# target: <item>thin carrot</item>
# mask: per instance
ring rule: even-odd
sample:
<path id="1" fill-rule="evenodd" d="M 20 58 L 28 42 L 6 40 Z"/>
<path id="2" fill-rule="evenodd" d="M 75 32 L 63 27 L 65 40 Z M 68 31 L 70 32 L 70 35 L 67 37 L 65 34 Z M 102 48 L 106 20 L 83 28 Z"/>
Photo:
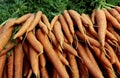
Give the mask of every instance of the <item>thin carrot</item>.
<path id="1" fill-rule="evenodd" d="M 48 72 L 46 68 L 45 67 L 40 69 L 41 71 L 42 78 L 50 78 L 48 74 Z"/>
<path id="2" fill-rule="evenodd" d="M 29 72 L 27 76 L 27 78 L 31 78 L 32 73 L 32 69 L 30 67 Z"/>
<path id="3" fill-rule="evenodd" d="M 68 60 L 72 71 L 71 72 L 72 78 L 80 78 L 79 73 L 77 62 L 75 56 L 69 53 L 67 53 L 68 55 Z"/>
<path id="4" fill-rule="evenodd" d="M 14 73 L 13 69 L 14 71 L 14 52 L 12 52 L 11 56 L 8 57 L 8 61 L 7 70 L 7 78 L 13 78 L 14 77 L 13 73 Z"/>
<path id="5" fill-rule="evenodd" d="M 24 54 L 21 43 L 17 43 L 19 44 L 15 47 L 14 51 L 15 53 L 15 58 L 14 56 L 15 60 L 14 64 L 15 68 L 14 77 L 17 78 L 22 78 L 22 74 L 23 70 L 22 72 L 23 68 L 23 62 Z"/>
<path id="6" fill-rule="evenodd" d="M 7 64 L 5 64 L 3 73 L 3 77 L 1 78 L 8 78 L 7 75 Z"/>
<path id="7" fill-rule="evenodd" d="M 27 30 L 27 32 L 32 31 L 39 22 L 41 17 L 42 13 L 41 11 L 38 11 L 35 16 L 35 17 L 33 21 Z"/>
<path id="8" fill-rule="evenodd" d="M 72 19 L 69 14 L 67 10 L 64 10 L 63 15 L 68 25 L 70 31 L 72 35 L 73 37 L 75 33 L 74 28 L 73 22 Z"/>
<path id="9" fill-rule="evenodd" d="M 65 19 L 62 14 L 61 16 L 60 14 L 59 19 L 59 20 L 61 24 L 61 26 L 67 38 L 71 45 L 73 43 L 73 39 L 72 34 L 71 34 L 66 21 L 65 20 Z"/>
<path id="10" fill-rule="evenodd" d="M 62 78 L 69 78 L 68 74 L 62 63 L 59 58 L 56 54 L 47 36 L 48 35 L 46 35 L 43 33 L 42 32 L 39 28 L 36 32 L 36 35 L 38 39 L 43 45 L 45 52 L 49 58 L 56 70 Z M 57 60 L 57 64 L 56 62 Z M 44 40 L 44 41 L 43 42 L 43 40 Z"/>
<path id="11" fill-rule="evenodd" d="M 61 46 L 63 46 L 64 38 L 63 31 L 62 33 L 61 25 L 59 21 L 56 21 L 54 25 L 53 30 L 54 33 L 56 38 Z"/>
<path id="12" fill-rule="evenodd" d="M 51 22 L 50 24 L 51 24 L 50 28 L 51 28 L 52 31 L 54 25 L 56 22 L 57 20 L 58 22 L 58 17 L 60 16 L 57 15 L 55 16 L 54 17 Z"/>
<path id="13" fill-rule="evenodd" d="M 21 36 L 25 33 L 26 33 L 27 30 L 30 26 L 33 21 L 34 17 L 34 14 L 32 14 L 25 22 L 21 27 L 17 33 L 15 34 L 14 39 L 15 39 Z"/>
<path id="14" fill-rule="evenodd" d="M 15 22 L 16 24 L 20 24 L 26 21 L 31 15 L 29 12 L 28 14 L 26 14 L 18 18 Z"/>
<path id="15" fill-rule="evenodd" d="M 111 40 L 118 41 L 118 40 L 113 33 L 107 30 L 106 31 L 106 37 Z"/>
<path id="16" fill-rule="evenodd" d="M 39 56 L 40 67 L 42 68 L 46 67 L 46 59 L 44 55 L 44 53 Z"/>
<path id="17" fill-rule="evenodd" d="M 115 8 L 120 14 L 120 7 L 119 6 L 115 6 Z"/>
<path id="18" fill-rule="evenodd" d="M 35 35 L 32 31 L 28 32 L 27 37 L 27 39 L 28 41 L 34 49 L 39 53 L 42 54 L 43 52 L 43 48 L 42 44 L 38 41 Z"/>
<path id="19" fill-rule="evenodd" d="M 27 40 L 23 43 L 23 47 L 22 45 L 25 55 L 26 55 L 28 60 L 29 60 L 29 46 L 28 48 L 29 42 L 28 44 Z"/>
<path id="20" fill-rule="evenodd" d="M 37 78 L 41 78 L 40 77 L 39 64 L 38 55 L 37 53 L 32 46 L 29 46 L 29 52 L 30 62 L 33 72 Z"/>
<path id="21" fill-rule="evenodd" d="M 95 8 L 92 12 L 91 16 L 91 20 L 94 25 L 95 23 L 95 14 L 96 10 Z"/>
<path id="22" fill-rule="evenodd" d="M 11 37 L 12 33 L 13 27 L 11 27 L 7 29 L 4 33 L 0 34 L 0 51 L 1 53 L 2 49 L 4 49 L 5 46 L 8 42 Z"/>

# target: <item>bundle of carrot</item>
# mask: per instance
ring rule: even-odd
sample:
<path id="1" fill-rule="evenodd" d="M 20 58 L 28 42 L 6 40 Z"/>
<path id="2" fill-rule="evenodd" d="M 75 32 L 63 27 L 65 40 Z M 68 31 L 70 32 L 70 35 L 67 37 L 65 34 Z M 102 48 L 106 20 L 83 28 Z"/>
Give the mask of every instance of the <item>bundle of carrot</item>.
<path id="1" fill-rule="evenodd" d="M 120 36 L 119 32 L 120 28 L 120 7 L 118 6 L 114 6 L 106 4 L 100 8 L 98 8 L 93 10 L 93 12 L 90 16 L 84 13 L 80 14 L 77 11 L 73 10 L 64 10 L 64 12 L 60 15 L 56 15 L 50 22 L 49 20 L 45 14 L 40 11 L 36 13 L 29 13 L 22 16 L 16 19 L 10 18 L 0 29 L 0 78 L 32 78 L 30 77 L 43 78 L 115 78 L 120 76 L 120 47 L 119 49 L 120 43 Z"/>

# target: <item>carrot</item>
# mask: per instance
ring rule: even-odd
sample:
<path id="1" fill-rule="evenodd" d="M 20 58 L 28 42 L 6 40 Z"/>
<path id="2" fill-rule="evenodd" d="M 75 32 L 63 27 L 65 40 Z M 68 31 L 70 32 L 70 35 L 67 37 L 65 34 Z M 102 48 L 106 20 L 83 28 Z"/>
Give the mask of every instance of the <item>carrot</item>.
<path id="1" fill-rule="evenodd" d="M 40 69 L 41 71 L 42 78 L 50 78 L 48 74 L 48 72 L 46 68 L 42 68 Z"/>
<path id="2" fill-rule="evenodd" d="M 81 14 L 80 17 L 81 20 L 83 25 L 86 27 L 88 27 L 89 23 L 87 19 L 82 15 L 84 14 Z"/>
<path id="3" fill-rule="evenodd" d="M 28 41 L 34 49 L 39 53 L 42 54 L 43 52 L 43 48 L 42 44 L 38 41 L 35 35 L 32 31 L 28 32 L 27 37 L 27 39 Z"/>
<path id="4" fill-rule="evenodd" d="M 106 72 L 108 77 L 111 78 L 117 78 L 117 76 L 115 74 L 114 69 L 109 69 L 111 68 L 106 67 Z"/>
<path id="5" fill-rule="evenodd" d="M 120 74 L 120 62 L 117 57 L 116 55 L 116 61 L 114 65 L 113 65 L 115 68 L 118 74 Z"/>
<path id="6" fill-rule="evenodd" d="M 68 60 L 72 71 L 71 72 L 72 78 L 80 78 L 79 73 L 77 62 L 75 56 L 71 54 L 67 53 L 68 55 Z"/>
<path id="7" fill-rule="evenodd" d="M 27 30 L 27 32 L 32 31 L 39 22 L 42 14 L 41 10 L 40 12 L 39 10 L 36 14 L 36 15 L 33 21 Z"/>
<path id="8" fill-rule="evenodd" d="M 50 23 L 46 15 L 44 14 L 43 13 L 41 17 L 43 22 L 47 27 L 48 29 L 49 30 L 51 31 Z"/>
<path id="9" fill-rule="evenodd" d="M 13 72 L 14 68 L 14 52 L 12 52 L 11 56 L 8 57 L 8 61 L 7 70 L 7 78 L 13 78 L 14 77 L 13 73 L 15 72 Z"/>
<path id="10" fill-rule="evenodd" d="M 7 64 L 5 64 L 3 73 L 3 77 L 1 78 L 8 78 L 7 75 Z"/>
<path id="11" fill-rule="evenodd" d="M 120 25 L 116 18 L 111 15 L 106 9 L 102 9 L 104 12 L 106 16 L 107 20 L 111 22 L 113 26 L 114 27 L 118 29 L 120 29 Z"/>
<path id="12" fill-rule="evenodd" d="M 27 78 L 31 78 L 32 73 L 32 69 L 30 68 L 28 73 Z"/>
<path id="13" fill-rule="evenodd" d="M 39 28 L 36 32 L 36 35 L 38 39 L 43 45 L 45 52 L 49 58 L 55 68 L 58 73 L 59 73 L 60 77 L 65 78 L 69 78 L 68 74 L 62 63 L 59 58 L 56 54 L 47 36 L 48 35 L 43 34 L 41 30 Z M 57 60 L 57 64 L 56 62 Z M 43 40 L 44 40 L 44 41 L 43 42 Z"/>
<path id="14" fill-rule="evenodd" d="M 9 50 L 13 48 L 15 46 L 14 43 L 10 42 L 8 42 L 5 46 L 5 48 L 1 51 L 0 56 L 0 57 L 7 54 Z"/>
<path id="15" fill-rule="evenodd" d="M 30 26 L 34 19 L 34 14 L 32 14 L 25 22 L 21 27 L 18 32 L 14 35 L 14 39 L 15 39 L 23 35 L 27 30 Z"/>
<path id="16" fill-rule="evenodd" d="M 107 30 L 106 31 L 106 37 L 111 40 L 118 41 L 118 40 L 114 35 L 113 33 Z"/>
<path id="17" fill-rule="evenodd" d="M 39 21 L 39 26 L 42 31 L 47 34 L 48 34 L 48 30 L 46 25 L 41 21 Z"/>
<path id="18" fill-rule="evenodd" d="M 62 33 L 61 25 L 59 21 L 56 21 L 54 25 L 53 30 L 54 33 L 56 38 L 61 46 L 63 46 L 64 38 L 63 31 Z"/>
<path id="19" fill-rule="evenodd" d="M 38 55 L 37 53 L 32 46 L 29 46 L 29 52 L 30 62 L 33 72 L 37 78 L 41 78 L 40 77 L 39 64 Z"/>
<path id="20" fill-rule="evenodd" d="M 6 54 L 0 57 L 0 78 L 2 78 L 3 73 L 5 64 L 6 62 L 7 54 Z"/>
<path id="21" fill-rule="evenodd" d="M 99 72 L 99 70 L 92 62 L 87 55 L 84 48 L 83 47 L 80 43 L 78 43 L 78 47 L 77 50 L 80 57 L 81 57 L 85 64 L 88 69 L 89 70 L 93 77 L 98 78 L 104 78 L 101 72 L 100 70 Z M 76 41 L 75 42 L 76 44 Z M 97 72 L 96 73 L 96 71 L 97 71 Z"/>
<path id="22" fill-rule="evenodd" d="M 28 13 L 18 18 L 15 22 L 16 24 L 20 24 L 26 21 L 31 15 L 32 14 Z"/>
<path id="23" fill-rule="evenodd" d="M 96 21 L 98 28 L 98 38 L 102 48 L 104 47 L 105 43 L 106 30 L 107 26 L 107 22 L 105 14 L 103 10 L 96 10 L 96 16 L 95 14 Z"/>
<path id="24" fill-rule="evenodd" d="M 53 68 L 52 75 L 51 77 L 54 78 L 59 78 L 59 75 L 55 69 L 56 68 Z"/>
<path id="25" fill-rule="evenodd" d="M 8 42 L 11 37 L 12 33 L 13 27 L 11 27 L 7 29 L 4 33 L 0 34 L 0 53 L 4 48 L 5 46 Z"/>
<path id="26" fill-rule="evenodd" d="M 120 7 L 119 6 L 115 6 L 115 8 L 120 14 Z"/>
<path id="27" fill-rule="evenodd" d="M 118 11 L 114 8 L 110 8 L 109 11 L 111 14 L 111 15 L 115 17 L 120 24 L 120 15 Z"/>
<path id="28" fill-rule="evenodd" d="M 59 19 L 59 20 L 61 24 L 61 26 L 67 38 L 71 45 L 73 42 L 72 34 L 71 34 L 66 21 L 65 20 L 65 19 L 62 14 L 61 16 L 60 14 Z"/>
<path id="29" fill-rule="evenodd" d="M 95 8 L 92 12 L 91 16 L 91 20 L 94 25 L 95 23 L 95 14 L 96 10 Z"/>
<path id="30" fill-rule="evenodd" d="M 58 17 L 60 16 L 57 15 L 55 16 L 54 17 L 51 22 L 50 25 L 51 23 L 51 27 L 50 27 L 52 31 L 54 25 L 56 22 L 57 20 L 58 22 Z"/>
<path id="31" fill-rule="evenodd" d="M 74 28 L 73 22 L 71 17 L 70 16 L 70 15 L 67 10 L 64 10 L 63 15 L 68 25 L 70 31 L 73 37 L 75 33 Z"/>
<path id="32" fill-rule="evenodd" d="M 14 64 L 15 68 L 14 77 L 17 78 L 22 78 L 22 74 L 23 66 L 23 62 L 24 54 L 21 43 L 17 43 L 19 44 L 14 48 L 15 55 L 14 59 L 15 57 L 15 61 Z"/>

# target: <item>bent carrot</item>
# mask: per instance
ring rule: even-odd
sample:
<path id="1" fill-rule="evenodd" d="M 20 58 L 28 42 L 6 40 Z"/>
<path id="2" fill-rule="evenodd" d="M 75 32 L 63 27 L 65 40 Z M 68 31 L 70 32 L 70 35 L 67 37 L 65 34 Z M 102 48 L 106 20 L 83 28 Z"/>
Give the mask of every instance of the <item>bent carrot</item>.
<path id="1" fill-rule="evenodd" d="M 26 14 L 18 18 L 15 22 L 16 24 L 20 24 L 26 21 L 31 15 L 29 12 L 28 14 Z"/>
<path id="2" fill-rule="evenodd" d="M 23 35 L 27 30 L 30 26 L 34 18 L 34 14 L 32 14 L 25 22 L 16 34 L 15 33 L 14 39 L 15 39 Z"/>
<path id="3" fill-rule="evenodd" d="M 47 36 L 48 35 L 46 35 L 43 33 L 42 32 L 39 28 L 36 32 L 36 35 L 39 41 L 42 43 L 45 50 L 45 52 L 54 66 L 56 70 L 62 78 L 69 78 L 69 76 L 66 70 L 61 62 L 59 58 L 56 54 Z M 56 62 L 57 60 L 57 64 Z M 44 40 L 44 41 L 43 42 L 43 40 Z"/>

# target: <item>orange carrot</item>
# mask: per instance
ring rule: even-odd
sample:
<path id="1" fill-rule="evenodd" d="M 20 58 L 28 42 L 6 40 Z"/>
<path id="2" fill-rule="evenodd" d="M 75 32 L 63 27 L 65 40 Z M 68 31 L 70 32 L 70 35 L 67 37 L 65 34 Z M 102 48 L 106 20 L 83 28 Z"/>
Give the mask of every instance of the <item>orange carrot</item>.
<path id="1" fill-rule="evenodd" d="M 34 14 L 32 14 L 25 22 L 16 34 L 15 33 L 14 39 L 15 39 L 21 36 L 25 33 L 26 33 L 27 30 L 30 26 L 34 19 Z"/>
<path id="2" fill-rule="evenodd" d="M 40 77 L 39 64 L 38 55 L 37 53 L 32 46 L 29 46 L 29 52 L 30 62 L 33 72 L 37 78 L 41 78 Z"/>
<path id="3" fill-rule="evenodd" d="M 38 41 L 35 35 L 32 31 L 28 32 L 27 37 L 27 39 L 28 41 L 34 49 L 39 53 L 42 54 L 43 52 L 43 48 L 42 44 Z"/>
<path id="4" fill-rule="evenodd" d="M 115 8 L 120 14 L 120 7 L 119 6 L 115 6 Z"/>
<path id="5" fill-rule="evenodd" d="M 27 32 L 32 31 L 39 22 L 42 14 L 41 10 L 40 12 L 39 10 L 36 14 L 36 15 L 33 21 L 30 26 L 27 30 Z"/>
<path id="6" fill-rule="evenodd" d="M 22 78 L 22 74 L 23 66 L 23 62 L 24 54 L 21 43 L 17 43 L 19 44 L 15 47 L 14 51 L 15 53 L 15 58 L 14 56 L 15 60 L 14 64 L 15 68 L 14 77 L 17 78 Z"/>
<path id="7" fill-rule="evenodd" d="M 42 78 L 50 78 L 48 74 L 48 72 L 46 68 L 42 68 L 40 69 L 41 71 Z"/>
<path id="8" fill-rule="evenodd" d="M 46 35 L 43 33 L 42 32 L 39 28 L 36 32 L 36 35 L 38 39 L 43 45 L 45 52 L 49 58 L 56 70 L 62 78 L 69 78 L 68 74 L 62 63 L 59 58 L 56 54 L 47 36 L 48 35 Z M 56 62 L 57 60 L 57 64 Z M 44 41 L 43 42 L 43 40 L 44 40 Z"/>
<path id="9" fill-rule="evenodd" d="M 29 72 L 27 76 L 27 78 L 31 78 L 32 73 L 32 69 L 30 67 Z"/>
<path id="10" fill-rule="evenodd" d="M 104 48 L 105 42 L 106 30 L 107 26 L 107 22 L 105 14 L 103 10 L 96 10 L 96 16 L 95 14 L 96 21 L 98 28 L 98 38 L 102 48 L 103 46 Z"/>
<path id="11" fill-rule="evenodd" d="M 46 67 L 46 59 L 44 55 L 44 53 L 39 56 L 40 66 L 42 68 Z"/>
<path id="12" fill-rule="evenodd" d="M 18 18 L 15 22 L 16 24 L 20 24 L 26 21 L 31 15 L 29 12 L 28 14 L 26 14 Z"/>
<path id="13" fill-rule="evenodd" d="M 114 35 L 114 34 L 107 30 L 106 31 L 106 37 L 111 40 L 118 41 L 118 40 Z"/>
<path id="14" fill-rule="evenodd" d="M 49 30 L 51 31 L 50 23 L 46 15 L 44 14 L 43 13 L 41 17 L 43 22 L 47 27 L 48 29 Z"/>
<path id="15" fill-rule="evenodd" d="M 68 25 L 70 31 L 73 36 L 74 36 L 75 33 L 74 28 L 73 22 L 67 10 L 64 10 L 63 15 Z"/>
<path id="16" fill-rule="evenodd" d="M 54 25 L 56 22 L 57 20 L 58 22 L 58 17 L 60 16 L 57 15 L 55 16 L 54 17 L 51 22 L 51 27 L 50 27 L 52 31 Z"/>
<path id="17" fill-rule="evenodd" d="M 80 78 L 79 73 L 78 67 L 76 59 L 74 55 L 68 53 L 68 60 L 72 71 L 71 72 L 72 78 Z"/>
<path id="18" fill-rule="evenodd" d="M 60 22 L 58 21 L 56 21 L 54 25 L 53 30 L 54 33 L 56 38 L 61 46 L 63 45 L 64 40 L 64 36 L 62 31 Z"/>
<path id="19" fill-rule="evenodd" d="M 13 27 L 11 27 L 7 29 L 4 33 L 0 34 L 0 51 L 1 53 L 2 49 L 4 49 L 5 46 L 8 42 L 11 37 L 12 33 Z"/>
<path id="20" fill-rule="evenodd" d="M 12 53 L 8 58 L 7 73 L 7 78 L 13 78 L 14 77 L 13 72 L 14 74 L 14 52 L 12 52 Z"/>
<path id="21" fill-rule="evenodd" d="M 113 26 L 114 27 L 118 29 L 120 29 L 120 25 L 116 18 L 111 15 L 106 9 L 103 9 L 104 12 L 108 21 L 110 21 Z"/>
<path id="22" fill-rule="evenodd" d="M 22 45 L 25 55 L 26 55 L 28 60 L 29 60 L 29 49 L 28 45 L 30 45 L 27 41 L 27 40 L 23 43 L 23 47 Z"/>
<path id="23" fill-rule="evenodd" d="M 71 45 L 73 42 L 72 34 L 71 34 L 66 21 L 65 20 L 65 19 L 62 14 L 61 16 L 60 14 L 59 19 L 59 20 L 61 24 L 61 26 L 67 38 Z"/>
<path id="24" fill-rule="evenodd" d="M 94 25 L 95 23 L 95 14 L 96 10 L 95 8 L 92 12 L 91 16 L 91 20 Z"/>

